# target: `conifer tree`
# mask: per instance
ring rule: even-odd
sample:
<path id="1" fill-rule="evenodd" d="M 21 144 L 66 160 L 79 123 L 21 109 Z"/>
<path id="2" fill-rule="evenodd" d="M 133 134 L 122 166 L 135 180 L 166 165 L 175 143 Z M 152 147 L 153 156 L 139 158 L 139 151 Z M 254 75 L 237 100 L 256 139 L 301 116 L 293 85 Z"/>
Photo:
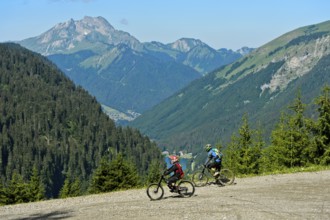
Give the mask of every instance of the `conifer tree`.
<path id="1" fill-rule="evenodd" d="M 3 185 L 1 180 L 0 182 L 0 206 L 3 205 L 4 205 L 8 204 L 7 193 L 7 191 L 5 187 Z"/>
<path id="2" fill-rule="evenodd" d="M 136 170 L 133 165 L 128 162 L 124 160 L 122 154 L 118 154 L 116 158 L 110 162 L 108 160 L 105 156 L 103 158 L 100 165 L 96 170 L 91 183 L 90 192 L 93 193 L 108 192 L 120 189 L 127 189 L 138 186 L 139 182 L 139 177 Z"/>
<path id="3" fill-rule="evenodd" d="M 101 160 L 100 164 L 95 171 L 95 172 L 92 178 L 91 185 L 89 191 L 90 193 L 95 194 L 93 193 L 98 193 L 110 191 L 107 186 L 107 182 L 109 178 L 110 174 L 110 163 L 106 157 L 103 157 Z"/>
<path id="4" fill-rule="evenodd" d="M 285 118 L 287 117 L 284 112 L 282 112 L 278 123 L 275 127 L 271 134 L 271 145 L 262 151 L 262 168 L 263 172 L 267 171 L 280 170 L 284 168 L 287 163 L 287 159 L 286 159 L 285 155 L 288 155 L 286 146 L 289 144 L 287 140 L 287 133 L 286 120 Z"/>
<path id="5" fill-rule="evenodd" d="M 66 178 L 64 182 L 63 186 L 60 191 L 59 197 L 61 198 L 65 198 L 70 197 L 70 187 L 71 189 L 70 183 L 71 185 L 69 178 Z"/>
<path id="6" fill-rule="evenodd" d="M 163 168 L 162 165 L 159 160 L 153 160 L 150 165 L 149 170 L 149 172 L 147 178 L 147 183 L 152 183 L 158 181 L 161 175 L 161 169 Z"/>
<path id="7" fill-rule="evenodd" d="M 12 204 L 28 202 L 30 201 L 31 194 L 30 193 L 28 190 L 29 188 L 28 184 L 24 182 L 22 176 L 15 171 L 14 170 L 13 175 L 11 180 L 9 183 L 7 190 L 7 204 Z"/>
<path id="8" fill-rule="evenodd" d="M 117 156 L 115 160 L 111 161 L 110 166 L 109 178 L 107 182 L 107 186 L 109 187 L 109 191 L 111 191 L 119 189 L 127 189 L 138 186 L 139 184 L 139 177 L 136 169 L 131 163 L 127 161 L 123 158 L 122 154 L 117 155 Z"/>
<path id="9" fill-rule="evenodd" d="M 40 176 L 38 172 L 38 170 L 35 165 L 33 168 L 32 175 L 32 176 L 29 183 L 29 187 L 30 201 L 39 201 L 45 198 L 45 188 L 41 180 Z"/>
<path id="10" fill-rule="evenodd" d="M 318 105 L 318 109 L 319 116 L 317 121 L 313 127 L 313 133 L 315 138 L 314 141 L 314 148 L 310 152 L 315 162 L 325 165 L 330 165 L 330 88 L 327 84 L 322 90 L 321 96 L 316 99 L 314 103 Z"/>
<path id="11" fill-rule="evenodd" d="M 239 135 L 237 138 L 239 149 L 238 168 L 238 172 L 244 174 L 253 174 L 251 173 L 257 174 L 259 171 L 259 161 L 261 148 L 260 147 L 260 142 L 261 140 L 256 141 L 255 139 L 256 131 L 252 130 L 249 125 L 248 122 L 248 118 L 247 114 L 244 114 L 242 118 L 242 124 L 240 128 L 239 129 Z"/>
<path id="12" fill-rule="evenodd" d="M 80 196 L 82 194 L 81 189 L 81 180 L 80 182 L 79 178 L 75 178 L 74 182 L 71 185 L 70 192 L 70 196 L 73 197 Z"/>
<path id="13" fill-rule="evenodd" d="M 226 167 L 230 169 L 235 173 L 238 173 L 239 171 L 239 162 L 240 158 L 239 151 L 240 150 L 238 142 L 238 138 L 234 133 L 231 137 L 231 141 L 228 143 L 227 148 L 224 150 L 223 155 L 224 153 L 223 161 L 222 163 L 224 167 Z"/>
<path id="14" fill-rule="evenodd" d="M 309 148 L 310 144 L 309 132 L 306 125 L 306 119 L 304 116 L 305 104 L 302 102 L 300 93 L 298 93 L 297 97 L 294 101 L 288 108 L 292 110 L 292 114 L 290 115 L 282 113 L 281 116 L 280 121 L 272 132 L 270 149 L 266 151 L 268 151 L 268 156 L 271 156 L 273 158 L 268 158 L 273 165 L 273 169 L 281 169 L 285 167 L 303 166 L 308 163 L 308 157 L 306 151 Z M 269 154 L 271 151 L 272 155 Z"/>
<path id="15" fill-rule="evenodd" d="M 77 178 L 72 182 L 70 178 L 66 178 L 64 182 L 63 186 L 60 191 L 60 198 L 74 197 L 82 195 L 81 194 L 81 183 L 79 179 Z"/>

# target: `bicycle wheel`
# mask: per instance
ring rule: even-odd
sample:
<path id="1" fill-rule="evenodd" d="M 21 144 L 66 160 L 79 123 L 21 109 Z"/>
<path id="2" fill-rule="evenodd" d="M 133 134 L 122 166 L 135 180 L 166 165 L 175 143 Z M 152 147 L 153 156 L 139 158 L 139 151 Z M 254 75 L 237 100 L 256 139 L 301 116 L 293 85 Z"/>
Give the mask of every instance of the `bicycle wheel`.
<path id="1" fill-rule="evenodd" d="M 222 169 L 220 172 L 220 174 L 218 178 L 218 179 L 221 183 L 221 184 L 225 185 L 229 185 L 233 184 L 235 178 L 234 174 L 231 170 L 227 169 Z"/>
<path id="2" fill-rule="evenodd" d="M 162 186 L 160 186 L 156 183 L 153 183 L 148 186 L 146 191 L 148 196 L 151 200 L 160 200 L 163 196 L 164 194 L 164 190 Z"/>
<path id="3" fill-rule="evenodd" d="M 191 182 L 187 180 L 182 180 L 178 185 L 178 192 L 181 196 L 186 197 L 190 197 L 194 194 L 195 190 L 194 184 Z"/>
<path id="4" fill-rule="evenodd" d="M 192 181 L 195 185 L 197 187 L 205 186 L 208 182 L 208 178 L 206 174 L 200 171 L 199 171 L 195 173 L 194 173 L 192 177 Z"/>

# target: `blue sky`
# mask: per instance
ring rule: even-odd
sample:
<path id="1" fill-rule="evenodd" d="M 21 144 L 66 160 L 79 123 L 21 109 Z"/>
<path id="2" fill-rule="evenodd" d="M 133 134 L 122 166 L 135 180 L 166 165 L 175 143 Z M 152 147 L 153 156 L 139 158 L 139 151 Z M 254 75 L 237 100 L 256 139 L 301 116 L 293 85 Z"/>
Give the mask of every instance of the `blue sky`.
<path id="1" fill-rule="evenodd" d="M 158 41 L 164 43 L 171 43 L 183 37 L 199 39 L 215 49 L 226 48 L 235 50 L 244 46 L 253 47 L 259 47 L 287 32 L 303 26 L 319 23 L 330 19 L 330 0 L 325 0 L 0 0 L 0 42 L 20 40 L 37 36 L 48 30 L 58 23 L 66 21 L 70 19 L 79 20 L 86 16 L 103 16 L 115 29 L 128 32 L 142 42 Z"/>

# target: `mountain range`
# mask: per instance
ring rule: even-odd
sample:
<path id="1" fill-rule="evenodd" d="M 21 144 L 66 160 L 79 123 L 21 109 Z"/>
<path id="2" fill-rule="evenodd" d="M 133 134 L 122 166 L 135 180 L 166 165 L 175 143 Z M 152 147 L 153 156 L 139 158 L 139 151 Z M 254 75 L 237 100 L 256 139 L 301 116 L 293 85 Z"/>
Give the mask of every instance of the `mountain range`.
<path id="1" fill-rule="evenodd" d="M 127 32 L 116 30 L 104 17 L 91 17 L 87 16 L 80 20 L 76 21 L 72 19 L 64 23 L 60 23 L 38 36 L 29 38 L 18 42 L 22 46 L 46 56 L 52 61 L 71 79 L 78 85 L 80 85 L 96 97 L 99 102 L 103 104 L 104 110 L 114 119 L 120 121 L 130 121 L 186 86 L 193 81 L 222 66 L 231 63 L 254 49 L 245 47 L 237 51 L 222 49 L 216 50 L 199 40 L 188 38 L 183 38 L 169 44 L 164 44 L 157 41 L 142 43 Z"/>
<path id="2" fill-rule="evenodd" d="M 292 103 L 297 94 L 301 93 L 303 102 L 310 105 L 316 97 L 320 95 L 322 87 L 330 83 L 330 20 L 322 23 L 299 28 L 283 35 L 258 48 L 234 62 L 218 69 L 193 82 L 133 121 L 129 125 L 137 128 L 158 142 L 162 146 L 169 148 L 183 149 L 192 148 L 195 153 L 200 152 L 200 147 L 207 143 L 220 143 L 225 144 L 229 142 L 232 135 L 237 131 L 241 124 L 243 115 L 247 114 L 253 128 L 262 128 L 265 139 L 269 141 L 271 132 L 280 117 L 281 112 L 286 111 L 288 106 Z"/>

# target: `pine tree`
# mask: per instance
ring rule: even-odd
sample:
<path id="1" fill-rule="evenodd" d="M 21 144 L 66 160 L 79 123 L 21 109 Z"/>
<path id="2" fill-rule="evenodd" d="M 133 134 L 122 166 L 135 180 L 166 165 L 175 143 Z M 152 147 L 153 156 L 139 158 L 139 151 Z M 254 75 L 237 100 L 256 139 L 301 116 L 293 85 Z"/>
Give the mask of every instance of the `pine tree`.
<path id="1" fill-rule="evenodd" d="M 1 180 L 0 183 L 0 206 L 3 205 L 4 205 L 8 204 L 7 191 L 5 187 L 3 185 Z"/>
<path id="2" fill-rule="evenodd" d="M 299 92 L 297 97 L 294 101 L 288 108 L 292 110 L 292 114 L 290 115 L 283 113 L 281 115 L 280 122 L 276 126 L 272 133 L 271 138 L 271 144 L 270 148 L 264 156 L 270 156 L 269 161 L 273 166 L 272 170 L 277 169 L 281 169 L 285 167 L 305 166 L 308 162 L 307 150 L 310 146 L 310 142 L 309 131 L 306 125 L 306 119 L 304 116 L 305 104 L 302 103 L 301 96 Z M 263 166 L 265 167 L 265 163 Z"/>
<path id="3" fill-rule="evenodd" d="M 314 141 L 314 147 L 310 152 L 314 158 L 317 164 L 318 163 L 325 165 L 329 165 L 330 163 L 330 88 L 329 86 L 325 86 L 322 90 L 322 95 L 316 99 L 315 104 L 319 105 L 317 111 L 318 109 L 319 116 L 317 121 L 314 126 L 314 130 L 313 128 L 315 138 Z"/>
<path id="4" fill-rule="evenodd" d="M 116 158 L 110 162 L 107 159 L 107 157 L 103 157 L 100 166 L 96 170 L 91 182 L 90 191 L 92 193 L 108 192 L 120 189 L 128 189 L 139 185 L 139 177 L 136 170 L 133 165 L 128 162 L 124 160 L 122 155 L 118 154 Z"/>
<path id="5" fill-rule="evenodd" d="M 31 195 L 30 200 L 31 201 L 39 201 L 44 199 L 45 197 L 45 188 L 40 178 L 40 176 L 36 167 L 35 165 L 33 168 L 32 175 L 32 176 L 29 183 L 29 194 Z"/>
<path id="6" fill-rule="evenodd" d="M 239 151 L 240 150 L 238 138 L 234 133 L 231 137 L 231 141 L 228 143 L 227 147 L 223 152 L 223 166 L 230 169 L 235 173 L 239 173 L 239 162 L 240 158 Z"/>
<path id="7" fill-rule="evenodd" d="M 81 180 L 80 182 L 79 178 L 75 178 L 74 182 L 71 185 L 70 192 L 70 196 L 72 197 L 76 197 L 82 195 L 81 188 Z"/>
<path id="8" fill-rule="evenodd" d="M 59 197 L 61 198 L 65 198 L 70 197 L 70 187 L 71 189 L 70 183 L 71 185 L 69 178 L 66 178 L 64 182 L 63 186 L 60 191 Z"/>
<path id="9" fill-rule="evenodd" d="M 248 118 L 247 114 L 244 114 L 242 118 L 242 124 L 240 128 L 239 129 L 239 135 L 237 138 L 239 148 L 238 169 L 239 167 L 238 172 L 244 174 L 257 174 L 259 171 L 259 160 L 261 152 L 260 144 L 261 140 L 256 141 L 255 139 L 256 131 L 251 129 L 248 123 Z M 260 138 L 260 135 L 257 137 Z"/>
<path id="10" fill-rule="evenodd" d="M 285 155 L 288 155 L 286 146 L 291 143 L 287 141 L 287 133 L 288 133 L 286 125 L 286 117 L 285 113 L 282 112 L 280 117 L 279 122 L 274 129 L 271 134 L 271 145 L 267 148 L 263 150 L 262 158 L 263 164 L 262 162 L 263 171 L 269 170 L 267 171 L 279 170 L 283 169 L 287 163 L 287 159 L 286 159 Z"/>
<path id="11" fill-rule="evenodd" d="M 123 156 L 120 153 L 116 158 L 115 160 L 111 161 L 110 166 L 109 178 L 106 184 L 108 187 L 109 191 L 111 191 L 119 189 L 129 189 L 133 187 L 135 187 L 139 185 L 139 177 L 137 173 L 137 171 L 132 164 L 124 160 Z"/>
<path id="12" fill-rule="evenodd" d="M 157 182 L 161 176 L 161 173 L 162 165 L 159 160 L 153 160 L 150 165 L 149 170 L 148 176 L 147 179 L 147 183 L 150 183 Z"/>
<path id="13" fill-rule="evenodd" d="M 247 116 L 245 113 L 242 119 L 243 123 L 239 130 L 238 142 L 239 146 L 239 158 L 238 162 L 239 168 L 239 173 L 246 174 L 250 173 L 251 172 L 250 165 L 252 161 L 251 160 L 250 150 L 252 143 L 252 134 L 247 121 Z"/>
<path id="14" fill-rule="evenodd" d="M 91 185 L 89 189 L 89 192 L 93 194 L 96 193 L 106 192 L 110 190 L 108 188 L 106 185 L 110 175 L 110 163 L 106 157 L 103 157 L 100 163 L 100 164 L 95 171 L 95 172 L 92 178 Z"/>
<path id="15" fill-rule="evenodd" d="M 8 186 L 7 191 L 7 195 L 8 201 L 7 199 L 7 204 L 13 204 L 20 203 L 29 202 L 30 200 L 31 195 L 28 189 L 30 189 L 29 188 L 28 184 L 24 182 L 22 177 L 18 172 L 14 171 L 12 178 Z"/>
<path id="16" fill-rule="evenodd" d="M 66 178 L 64 182 L 63 186 L 60 191 L 60 198 L 74 197 L 79 196 L 82 194 L 81 191 L 81 183 L 79 179 L 77 177 L 72 183 L 71 178 Z"/>

